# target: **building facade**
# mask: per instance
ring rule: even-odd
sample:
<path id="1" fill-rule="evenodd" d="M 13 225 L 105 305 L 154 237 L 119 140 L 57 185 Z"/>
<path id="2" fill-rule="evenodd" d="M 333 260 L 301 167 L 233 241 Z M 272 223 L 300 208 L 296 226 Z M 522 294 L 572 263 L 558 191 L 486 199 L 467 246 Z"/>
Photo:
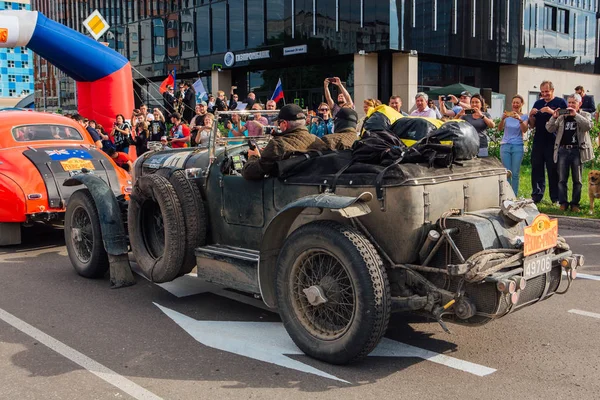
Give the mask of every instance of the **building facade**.
<path id="1" fill-rule="evenodd" d="M 287 102 L 295 101 L 306 107 L 313 107 L 323 100 L 323 80 L 331 76 L 340 76 L 358 102 L 366 98 L 386 99 L 392 94 L 401 95 L 407 108 L 411 106 L 416 92 L 459 82 L 478 87 L 488 87 L 507 96 L 519 93 L 527 99 L 536 99 L 542 79 L 555 80 L 558 95 L 571 93 L 576 85 L 583 84 L 592 94 L 600 92 L 598 0 L 211 0 L 151 0 L 129 1 L 105 0 L 34 0 L 34 8 L 66 25 L 83 32 L 82 21 L 97 8 L 112 27 L 103 40 L 130 60 L 134 70 L 136 102 L 161 103 L 157 87 L 169 71 L 176 70 L 177 78 L 193 81 L 200 77 L 209 91 L 224 90 L 227 94 L 231 85 L 237 86 L 241 98 L 252 89 L 263 102 L 270 97 L 278 79 L 282 79 Z"/>
<path id="2" fill-rule="evenodd" d="M 33 53 L 28 49 L 21 47 L 15 48 L 0 48 L 0 107 L 12 107 L 24 104 L 23 100 L 34 92 Z M 30 10 L 30 4 L 29 0 L 22 0 L 18 1 L 0 1 L 0 10 Z"/>

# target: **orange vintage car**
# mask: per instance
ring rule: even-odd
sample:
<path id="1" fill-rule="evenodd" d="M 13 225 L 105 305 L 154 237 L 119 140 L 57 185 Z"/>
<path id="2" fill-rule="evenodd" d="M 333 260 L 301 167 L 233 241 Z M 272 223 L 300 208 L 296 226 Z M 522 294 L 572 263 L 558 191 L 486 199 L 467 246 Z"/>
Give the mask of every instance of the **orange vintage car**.
<path id="1" fill-rule="evenodd" d="M 28 111 L 0 111 L 0 246 L 19 244 L 21 240 L 21 227 L 30 225 L 36 222 L 49 222 L 58 223 L 63 222 L 66 204 L 71 194 L 78 188 L 63 186 L 64 181 L 86 169 L 106 181 L 116 196 L 126 196 L 131 189 L 131 179 L 128 173 L 116 165 L 101 149 L 97 149 L 89 133 L 78 123 L 64 116 Z"/>

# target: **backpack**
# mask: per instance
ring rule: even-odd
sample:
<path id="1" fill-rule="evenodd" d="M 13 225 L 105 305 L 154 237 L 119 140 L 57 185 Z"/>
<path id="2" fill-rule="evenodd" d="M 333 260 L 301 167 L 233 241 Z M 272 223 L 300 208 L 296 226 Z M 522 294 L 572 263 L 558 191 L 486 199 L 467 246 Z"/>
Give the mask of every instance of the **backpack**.
<path id="1" fill-rule="evenodd" d="M 352 163 L 357 162 L 372 164 L 381 164 L 388 160 L 395 160 L 402 156 L 406 147 L 396 136 L 386 131 L 366 131 L 362 139 L 355 141 L 352 147 Z"/>

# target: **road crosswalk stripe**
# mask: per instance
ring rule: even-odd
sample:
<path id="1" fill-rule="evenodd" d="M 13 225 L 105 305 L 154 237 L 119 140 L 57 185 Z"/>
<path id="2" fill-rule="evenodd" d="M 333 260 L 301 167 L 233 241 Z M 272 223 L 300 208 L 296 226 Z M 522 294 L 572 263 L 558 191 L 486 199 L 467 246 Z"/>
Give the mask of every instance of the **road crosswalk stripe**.
<path id="1" fill-rule="evenodd" d="M 574 309 L 567 311 L 570 313 L 586 316 L 594 318 L 600 319 L 600 314 L 591 312 Z"/>

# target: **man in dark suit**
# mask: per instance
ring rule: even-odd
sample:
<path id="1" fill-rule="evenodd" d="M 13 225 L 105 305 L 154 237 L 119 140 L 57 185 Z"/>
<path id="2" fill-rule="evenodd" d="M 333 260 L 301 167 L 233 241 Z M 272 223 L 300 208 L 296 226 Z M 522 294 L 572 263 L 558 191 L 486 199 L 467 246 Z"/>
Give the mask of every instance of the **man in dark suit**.
<path id="1" fill-rule="evenodd" d="M 167 85 L 167 89 L 163 94 L 163 104 L 166 111 L 166 115 L 170 115 L 174 113 L 175 98 L 173 86 L 169 85 L 168 87 Z"/>
<path id="2" fill-rule="evenodd" d="M 582 103 L 580 109 L 581 110 L 586 112 L 592 114 L 596 111 L 596 108 L 594 99 L 593 95 L 587 95 L 583 86 L 580 85 L 575 88 L 575 92 L 580 95 L 582 99 Z"/>
<path id="3" fill-rule="evenodd" d="M 189 82 L 184 82 L 184 90 L 183 105 L 184 103 L 183 112 L 183 119 L 187 122 L 185 123 L 190 123 L 195 114 L 196 100 L 196 95 L 195 91 Z"/>

